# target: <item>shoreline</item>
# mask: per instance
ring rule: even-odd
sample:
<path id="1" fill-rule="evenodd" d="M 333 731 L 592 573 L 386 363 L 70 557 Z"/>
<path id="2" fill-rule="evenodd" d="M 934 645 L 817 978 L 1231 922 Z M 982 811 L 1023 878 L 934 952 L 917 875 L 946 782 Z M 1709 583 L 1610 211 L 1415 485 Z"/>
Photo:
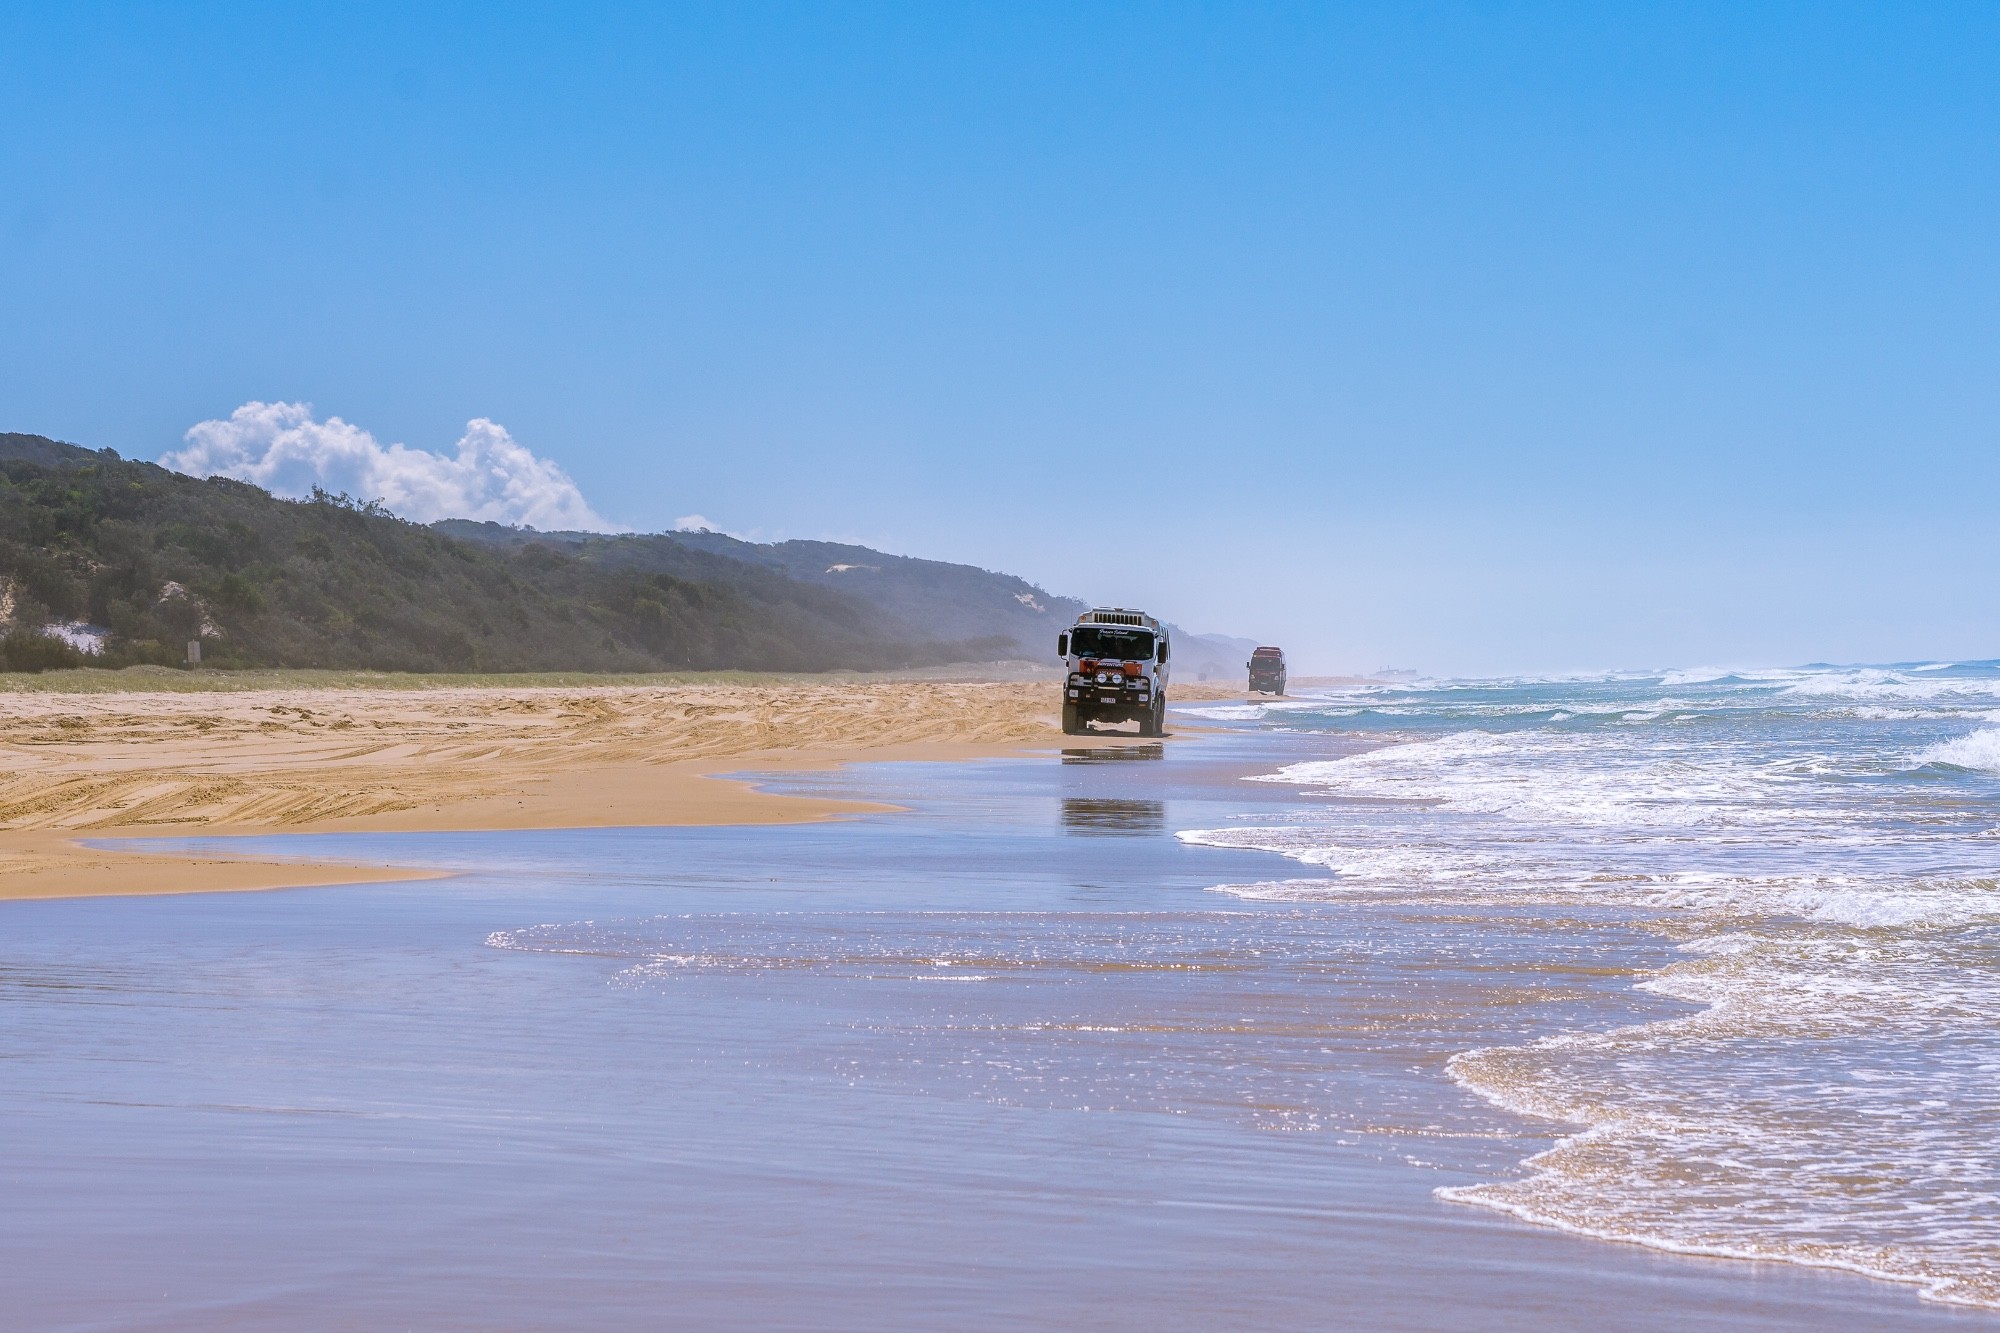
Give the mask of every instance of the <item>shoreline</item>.
<path id="1" fill-rule="evenodd" d="M 324 860 L 274 860 L 259 856 L 190 855 L 118 844 L 180 837 L 247 838 L 289 834 L 441 833 L 633 827 L 770 826 L 823 822 L 857 814 L 898 811 L 905 807 L 882 803 L 793 796 L 764 790 L 754 778 L 727 776 L 737 772 L 782 773 L 835 768 L 858 762 L 954 762 L 1033 752 L 1038 745 L 982 746 L 940 742 L 809 754 L 788 750 L 660 765 L 573 769 L 519 791 L 379 815 L 280 825 L 191 825 L 172 830 L 111 834 L 0 831 L 0 857 L 35 861 L 0 878 L 0 901 L 261 891 L 448 878 L 453 871 Z"/>
<path id="2" fill-rule="evenodd" d="M 566 766 L 523 791 L 284 826 L 208 826 L 199 835 L 597 829 L 608 836 L 510 839 L 502 855 L 377 842 L 367 852 L 435 867 L 377 878 L 466 878 L 463 887 L 306 894 L 270 907 L 246 901 L 34 913 L 22 938 L 49 930 L 63 974 L 153 997 L 160 977 L 192 972 L 203 984 L 165 997 L 175 1042 L 214 1023 L 210 1049 L 243 1062 L 228 1104 L 294 1117 L 286 1161 L 316 1163 L 291 1188 L 337 1196 L 349 1141 L 318 1117 L 412 1098 L 409 1052 L 434 1039 L 440 1075 L 422 1117 L 357 1121 L 379 1146 L 425 1158 L 424 1127 L 463 1113 L 465 1023 L 550 1078 L 549 1124 L 568 1124 L 566 1089 L 620 1086 L 633 1040 L 652 1041 L 663 1076 L 631 1123 L 590 1120 L 601 1146 L 651 1145 L 660 1106 L 681 1107 L 696 1138 L 740 1122 L 764 1153 L 759 1120 L 716 1116 L 707 1104 L 796 1108 L 798 1087 L 869 1089 L 831 1101 L 862 1151 L 832 1178 L 887 1226 L 905 1221 L 874 1177 L 881 1093 L 924 1092 L 942 1160 L 959 1161 L 967 1106 L 1006 1118 L 1005 1144 L 1043 1124 L 1045 1154 L 995 1159 L 1003 1179 L 1053 1161 L 1112 1173 L 1062 1198 L 1112 1225 L 1148 1190 L 1189 1220 L 1218 1208 L 1268 1220 L 1236 1264 L 1308 1243 L 1398 1280 L 1306 1280 L 1310 1264 L 1269 1275 L 1267 1323 L 1304 1322 L 1332 1302 L 1390 1320 L 1424 1266 L 1409 1259 L 1447 1245 L 1469 1288 L 1516 1316 L 1546 1315 L 1551 1290 L 1574 1304 L 1556 1326 L 1585 1328 L 1613 1316 L 1656 1328 L 1701 1309 L 1738 1327 L 1793 1327 L 1816 1320 L 1987 1327 L 1992 1310 L 1912 1291 L 1907 1278 L 1859 1266 L 1659 1243 L 1467 1197 L 1531 1174 L 1542 1155 L 1580 1138 L 1567 1119 L 1500 1102 L 1449 1071 L 1466 1052 L 1686 1019 L 1637 980 L 1670 964 L 1658 933 L 1637 916 L 1597 913 L 1566 922 L 1357 900 L 1314 914 L 1267 902 L 1256 932 L 1216 925 L 1201 893 L 1267 874 L 1271 849 L 1204 846 L 1197 862 L 1167 828 L 1260 820 L 1294 801 L 1276 786 L 1236 780 L 1303 752 L 1348 753 L 1320 735 L 1181 726 L 1209 737 L 1158 762 L 1071 768 L 1055 750 L 1159 748 L 1113 734 L 1043 741 L 782 747 L 685 760 Z M 218 1131 L 204 1074 L 179 1096 L 120 1093 L 90 1106 L 147 1106 L 143 1151 L 171 1163 Z M 816 1216 L 778 1177 L 721 1169 L 706 1180 L 677 1174 L 671 1210 L 718 1208 L 752 1232 L 761 1206 Z M 998 1248 L 1043 1266 L 1009 1201 L 960 1179 L 958 1200 Z M 636 1271 L 605 1262 L 593 1284 L 699 1283 L 665 1251 Z M 1105 1157 L 1068 1129 L 1078 1112 L 1120 1114 L 1118 1141 L 1143 1148 Z M 1147 1236 L 1208 1254 L 1229 1229 L 1145 1219 Z M 914 816 L 776 838 L 759 829 L 893 809 Z M 96 1019 L 51 987 L 22 1031 Z M 576 1146 L 557 1129 L 536 1144 L 570 1190 Z M 601 1197 L 550 1203 L 595 1218 L 629 1205 L 608 1176 Z M 313 1016 L 314 1065 L 299 1066 L 287 1004 Z M 421 1273 L 398 1291 L 409 1301 L 464 1302 Z M 646 991 L 703 1020 L 663 1031 Z M 233 1255 L 255 1240 L 222 1220 L 205 1243 Z M 824 1013 L 844 1038 L 800 1042 L 802 1016 Z M 1245 1021 L 1242 995 L 1257 994 L 1251 1018 L 1314 1013 L 1306 1029 Z M 299 1068 L 334 1070 L 334 1091 L 301 1095 Z M 302 1263 L 294 1285 L 336 1292 L 342 1279 Z M 209 1214 L 239 1218 L 248 1196 L 223 1185 Z M 714 835 L 648 839 L 643 826 L 709 825 Z M 158 939 L 174 954 L 131 963 L 129 941 Z M 1101 1070 L 1160 1069 L 1143 1087 Z M 138 1228 L 180 1242 L 179 1219 Z M 978 761 L 1040 752 L 1048 758 L 999 767 Z M 279 1263 L 316 1250 L 293 1235 Z M 787 783 L 784 774 L 844 770 L 830 778 Z M 1413 978 L 1427 997 L 1423 1011 L 1407 1008 Z M 173 1078 L 140 1060 L 131 1078 Z M 203 923 L 175 936 L 158 922 Z M 1213 1175 L 1218 1144 L 1233 1165 Z M 517 1226 L 512 1244 L 543 1243 Z M 845 1212 L 824 1233 L 851 1232 Z"/>
<path id="3" fill-rule="evenodd" d="M 9 689 L 0 697 L 0 823 L 0 901 L 245 891 L 434 879 L 440 872 L 363 864 L 186 854 L 118 847 L 121 841 L 304 834 L 803 823 L 894 809 L 880 804 L 777 795 L 731 773 L 800 771 L 859 762 L 958 761 L 1057 748 L 1066 740 L 1054 724 L 1056 702 L 1048 682 L 892 680 L 470 685 L 376 688 L 280 681 L 229 691 Z M 1204 682 L 1175 694 L 1202 699 L 1243 693 Z M 1126 745 L 1138 739 L 1107 732 L 1092 744 Z"/>
<path id="4" fill-rule="evenodd" d="M 958 1257 L 973 1243 L 1003 1266 L 970 1277 L 986 1307 L 1031 1324 L 1098 1308 L 1131 1314 L 1132 1272 L 1147 1273 L 1148 1317 L 1307 1327 L 1333 1307 L 1366 1322 L 1451 1327 L 1471 1299 L 1495 1318 L 1554 1327 L 1807 1326 L 1985 1327 L 1981 1312 L 1917 1301 L 1908 1288 L 1775 1260 L 1749 1264 L 1614 1243 L 1437 1198 L 1434 1187 L 1506 1180 L 1565 1130 L 1494 1106 L 1443 1075 L 1448 1052 L 1649 1019 L 1663 1003 L 1629 984 L 1664 955 L 1649 933 L 1600 917 L 1589 930 L 1370 902 L 1312 914 L 1256 904 L 1257 930 L 1202 897 L 1215 883 L 1264 873 L 1269 851 L 1187 847 L 1152 826 L 1071 825 L 1060 809 L 1071 798 L 1136 810 L 1162 799 L 1210 824 L 1290 806 L 1282 791 L 1236 781 L 1247 756 L 1326 746 L 1294 735 L 1235 745 L 1222 729 L 1156 763 L 859 768 L 778 787 L 914 814 L 777 838 L 750 826 L 690 838 L 530 836 L 500 856 L 433 845 L 407 853 L 465 877 L 464 888 L 307 893 L 273 906 L 244 901 L 37 912 L 9 963 L 31 978 L 60 970 L 66 987 L 24 986 L 14 1016 L 27 1058 L 8 1095 L 27 1110 L 61 1099 L 73 1116 L 30 1115 L 8 1158 L 26 1205 L 8 1235 L 14 1305 L 72 1313 L 82 1288 L 111 1321 L 140 1302 L 185 1323 L 247 1290 L 283 1283 L 251 1311 L 279 1323 L 299 1311 L 559 1323 L 563 1285 L 716 1323 L 741 1315 L 745 1272 L 761 1275 L 753 1308 L 775 1321 L 832 1310 L 899 1326 L 933 1327 L 965 1309 Z M 113 1282 L 79 1287 L 65 1256 L 111 1217 L 129 1238 Z M 1048 1230 L 1051 1215 L 1120 1247 L 1108 1266 Z M 885 1152 L 915 1165 L 921 1189 L 883 1188 Z M 443 1274 L 432 1260 L 441 1235 L 474 1237 Z M 1410 1303 L 1444 1252 L 1451 1280 Z M 613 1225 L 640 1239 L 630 1248 L 591 1243 Z M 206 1170 L 218 1152 L 258 1170 Z M 356 1153 L 397 1168 L 356 1175 Z M 495 1216 L 492 1189 L 522 1202 Z M 504 1106 L 504 1138 L 480 1146 Z M 387 1217 L 391 1250 L 370 1248 Z"/>

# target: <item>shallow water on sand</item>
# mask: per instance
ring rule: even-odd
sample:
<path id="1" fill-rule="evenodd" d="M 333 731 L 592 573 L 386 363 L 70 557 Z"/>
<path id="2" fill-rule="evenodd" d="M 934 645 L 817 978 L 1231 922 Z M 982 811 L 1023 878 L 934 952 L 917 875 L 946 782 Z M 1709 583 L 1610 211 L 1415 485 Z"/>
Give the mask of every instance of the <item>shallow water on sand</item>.
<path id="1" fill-rule="evenodd" d="M 1624 904 L 1268 899 L 1210 891 L 1269 880 L 1268 851 L 1188 845 L 1175 830 L 1294 826 L 1320 804 L 1289 787 L 1239 779 L 1355 752 L 1355 737 L 1258 731 L 970 765 L 879 765 L 785 779 L 786 789 L 897 800 L 912 811 L 806 827 L 265 839 L 259 847 L 460 868 L 452 880 L 267 894 L 6 904 L 0 914 L 0 1305 L 31 1326 L 402 1323 L 464 1326 L 1085 1324 L 1658 1327 L 1989 1321 L 1919 1304 L 1901 1289 L 1787 1267 L 1695 1260 L 1594 1244 L 1434 1199 L 1431 1190 L 1510 1177 L 1563 1128 L 1495 1106 L 1449 1072 L 1467 1050 L 1692 1014 L 1693 1004 L 1632 989 L 1635 977 L 1676 962 L 1675 947 Z"/>

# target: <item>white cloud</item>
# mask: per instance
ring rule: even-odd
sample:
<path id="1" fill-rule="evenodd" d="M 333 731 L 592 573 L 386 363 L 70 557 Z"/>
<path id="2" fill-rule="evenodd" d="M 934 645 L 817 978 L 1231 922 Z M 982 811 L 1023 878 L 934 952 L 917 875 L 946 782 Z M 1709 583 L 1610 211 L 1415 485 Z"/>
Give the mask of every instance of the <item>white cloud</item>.
<path id="1" fill-rule="evenodd" d="M 738 541 L 755 543 L 779 540 L 765 535 L 761 530 L 754 529 L 747 532 L 733 531 L 724 528 L 716 522 L 698 513 L 682 516 L 674 521 L 673 531 L 689 533 L 709 533 L 725 536 Z"/>
<path id="2" fill-rule="evenodd" d="M 515 441 L 503 427 L 483 417 L 469 421 L 454 458 L 395 443 L 384 447 L 370 433 L 337 417 L 315 421 L 310 404 L 249 402 L 236 409 L 227 420 L 206 420 L 186 431 L 183 448 L 161 457 L 162 466 L 195 476 L 223 475 L 251 482 L 277 494 L 299 499 L 315 485 L 363 500 L 379 500 L 392 512 L 417 522 L 462 518 L 555 530 L 621 531 L 595 513 L 564 469 Z"/>

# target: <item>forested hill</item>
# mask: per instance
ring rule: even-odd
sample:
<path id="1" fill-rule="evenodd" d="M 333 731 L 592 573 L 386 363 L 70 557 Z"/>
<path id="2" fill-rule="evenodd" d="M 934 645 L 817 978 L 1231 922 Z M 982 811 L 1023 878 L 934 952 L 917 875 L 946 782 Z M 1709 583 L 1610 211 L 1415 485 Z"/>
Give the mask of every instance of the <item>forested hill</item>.
<path id="1" fill-rule="evenodd" d="M 435 526 L 453 536 L 508 549 L 541 542 L 604 569 L 668 572 L 689 577 L 708 561 L 722 560 L 776 572 L 793 580 L 854 597 L 901 626 L 904 636 L 999 644 L 986 655 L 1052 661 L 1056 636 L 1091 604 L 1051 593 L 1018 577 L 966 565 L 889 554 L 860 546 L 799 539 L 763 545 L 708 531 L 645 535 L 610 535 L 574 532 L 543 532 L 452 519 Z M 1255 642 L 1215 635 L 1198 635 L 1172 625 L 1177 665 L 1184 679 L 1231 677 L 1240 673 Z"/>
<path id="2" fill-rule="evenodd" d="M 955 634 L 932 624 L 917 627 L 846 591 L 695 544 L 678 544 L 671 561 L 588 558 L 562 540 L 475 541 L 407 521 L 341 495 L 289 502 L 233 479 L 202 479 L 31 435 L 0 433 L 0 665 L 18 669 L 75 663 L 74 650 L 38 631 L 67 623 L 84 642 L 100 626 L 104 665 L 180 661 L 190 638 L 202 641 L 205 661 L 218 665 L 478 671 L 716 669 L 803 670 L 896 668 L 1018 656 L 1010 637 Z"/>
<path id="3" fill-rule="evenodd" d="M 707 531 L 641 535 L 609 535 L 574 532 L 545 533 L 493 524 L 451 520 L 434 525 L 451 536 L 506 548 L 541 542 L 605 570 L 667 573 L 698 578 L 703 570 L 728 567 L 755 569 L 860 601 L 887 618 L 908 638 L 992 642 L 997 657 L 1052 659 L 1056 634 L 1088 606 L 1077 599 L 1052 595 L 1018 577 L 965 565 L 888 554 L 860 546 L 798 540 L 762 545 Z"/>

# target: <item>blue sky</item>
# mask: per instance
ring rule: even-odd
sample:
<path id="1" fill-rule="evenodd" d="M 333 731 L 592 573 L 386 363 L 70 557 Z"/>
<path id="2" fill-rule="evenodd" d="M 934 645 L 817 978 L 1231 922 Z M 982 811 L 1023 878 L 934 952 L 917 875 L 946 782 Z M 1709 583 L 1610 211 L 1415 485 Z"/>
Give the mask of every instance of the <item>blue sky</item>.
<path id="1" fill-rule="evenodd" d="M 1287 644 L 1314 669 L 1504 670 L 2000 656 L 2000 545 L 1992 537 L 2000 414 L 2000 9 L 1978 6 L 717 5 L 695 7 L 5 6 L 0 17 L 0 424 L 155 459 L 246 401 L 306 401 L 387 441 L 446 453 L 477 417 L 569 471 L 598 515 L 647 530 L 696 512 L 735 532 L 844 539 L 1015 571 L 1063 592 L 1154 607 L 1186 623 Z"/>

